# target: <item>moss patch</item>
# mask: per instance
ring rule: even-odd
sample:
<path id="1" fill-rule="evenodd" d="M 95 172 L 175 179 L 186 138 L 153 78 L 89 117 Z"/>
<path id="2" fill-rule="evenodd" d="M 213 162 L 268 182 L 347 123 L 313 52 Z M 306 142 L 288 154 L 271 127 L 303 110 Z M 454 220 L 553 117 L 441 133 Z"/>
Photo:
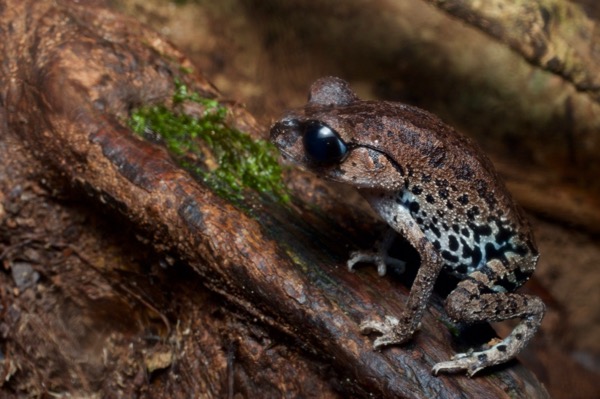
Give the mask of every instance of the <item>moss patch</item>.
<path id="1" fill-rule="evenodd" d="M 201 179 L 222 197 L 238 202 L 244 199 L 244 192 L 249 189 L 270 196 L 279 201 L 287 202 L 289 198 L 281 177 L 281 169 L 277 161 L 277 151 L 272 144 L 264 140 L 254 140 L 248 135 L 228 126 L 225 120 L 228 110 L 217 101 L 201 97 L 198 93 L 190 92 L 186 86 L 176 82 L 176 89 L 172 99 L 172 108 L 165 105 L 146 106 L 137 109 L 132 112 L 129 124 L 133 131 L 146 139 L 164 144 L 177 163 L 196 177 Z M 197 117 L 183 113 L 186 103 L 194 103 L 200 105 L 201 112 Z"/>

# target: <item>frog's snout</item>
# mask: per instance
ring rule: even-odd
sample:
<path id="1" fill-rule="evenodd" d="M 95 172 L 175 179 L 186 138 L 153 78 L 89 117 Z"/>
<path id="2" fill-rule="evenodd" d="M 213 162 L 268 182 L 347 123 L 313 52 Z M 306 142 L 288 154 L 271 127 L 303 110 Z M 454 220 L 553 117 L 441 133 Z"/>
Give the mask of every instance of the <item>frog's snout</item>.
<path id="1" fill-rule="evenodd" d="M 289 148 L 301 137 L 301 133 L 299 125 L 297 120 L 293 119 L 284 119 L 277 122 L 271 127 L 270 134 L 270 138 L 271 142 L 277 146 L 281 150 Z"/>

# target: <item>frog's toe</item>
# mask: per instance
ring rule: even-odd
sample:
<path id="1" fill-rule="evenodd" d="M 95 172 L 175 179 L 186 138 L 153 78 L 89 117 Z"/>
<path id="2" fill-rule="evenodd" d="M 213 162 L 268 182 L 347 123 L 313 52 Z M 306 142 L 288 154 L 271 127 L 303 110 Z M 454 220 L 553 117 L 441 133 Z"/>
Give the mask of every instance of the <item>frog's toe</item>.
<path id="1" fill-rule="evenodd" d="M 443 372 L 450 373 L 462 371 L 468 369 L 468 361 L 464 359 L 459 359 L 448 361 L 442 362 L 435 364 L 433 368 L 432 367 L 432 372 L 434 375 L 438 375 L 438 373 Z"/>
<path id="2" fill-rule="evenodd" d="M 407 337 L 399 331 L 400 320 L 391 316 L 386 316 L 384 322 L 373 321 L 371 320 L 361 323 L 360 328 L 361 333 L 364 334 L 376 333 L 382 335 L 374 341 L 373 345 L 375 349 L 379 349 L 383 347 L 404 342 L 409 337 Z"/>
<path id="3" fill-rule="evenodd" d="M 374 263 L 377 267 L 378 275 L 383 276 L 386 274 L 388 265 L 396 268 L 399 273 L 404 273 L 406 262 L 386 255 L 379 252 L 372 252 L 356 251 L 351 253 L 350 257 L 347 262 L 347 266 L 350 272 L 354 271 L 354 266 L 358 263 L 364 262 L 365 263 Z"/>
<path id="4" fill-rule="evenodd" d="M 449 373 L 465 371 L 469 377 L 473 377 L 478 372 L 487 367 L 487 364 L 475 355 L 466 353 L 462 353 L 453 357 L 452 360 L 438 363 L 432 368 L 432 373 L 437 376 L 439 372 L 444 372 Z"/>
<path id="5" fill-rule="evenodd" d="M 472 355 L 474 351 L 471 348 L 468 352 L 464 353 L 459 353 L 452 356 L 451 360 L 457 360 L 465 358 L 472 356 Z"/>
<path id="6" fill-rule="evenodd" d="M 394 326 L 398 324 L 399 320 L 391 316 L 386 316 L 384 322 L 380 322 L 372 320 L 365 321 L 360 324 L 360 330 L 362 334 L 366 334 L 375 333 L 385 334 L 392 330 Z"/>
<path id="7" fill-rule="evenodd" d="M 455 367 L 454 362 L 450 361 L 445 361 L 447 362 L 440 362 L 434 365 L 432 369 L 432 374 L 436 376 L 441 372 L 451 372 L 460 371 L 461 369 Z"/>
<path id="8" fill-rule="evenodd" d="M 367 253 L 358 251 L 355 251 L 351 252 L 350 257 L 347 261 L 347 267 L 350 272 L 354 272 L 354 266 L 358 263 L 371 261 L 371 253 Z"/>
<path id="9" fill-rule="evenodd" d="M 388 346 L 393 345 L 398 343 L 395 338 L 394 336 L 386 335 L 382 335 L 382 336 L 375 339 L 373 343 L 373 348 L 377 350 Z"/>
<path id="10" fill-rule="evenodd" d="M 354 266 L 358 263 L 364 262 L 365 263 L 374 263 L 377 267 L 378 274 L 381 276 L 385 276 L 387 269 L 386 260 L 386 256 L 382 256 L 377 252 L 372 252 L 356 251 L 351 253 L 350 257 L 347 262 L 347 266 L 350 272 L 354 271 Z"/>

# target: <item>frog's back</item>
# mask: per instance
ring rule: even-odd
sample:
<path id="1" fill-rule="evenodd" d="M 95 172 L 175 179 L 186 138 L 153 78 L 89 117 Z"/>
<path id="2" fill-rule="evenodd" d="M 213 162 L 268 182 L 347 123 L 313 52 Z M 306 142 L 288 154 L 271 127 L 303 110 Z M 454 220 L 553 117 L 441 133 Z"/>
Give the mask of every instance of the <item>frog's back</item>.
<path id="1" fill-rule="evenodd" d="M 355 134 L 353 140 L 360 144 L 379 150 L 380 143 L 385 143 L 385 151 L 398 165 L 405 177 L 404 189 L 397 194 L 390 206 L 402 206 L 408 209 L 427 237 L 440 252 L 445 262 L 447 270 L 461 278 L 477 270 L 484 270 L 485 265 L 492 259 L 498 259 L 508 268 L 519 265 L 520 270 L 509 270 L 509 280 L 501 282 L 497 289 L 512 290 L 525 281 L 533 271 L 538 255 L 530 228 L 521 210 L 515 203 L 489 160 L 473 141 L 457 132 L 435 116 L 418 108 L 396 103 L 374 103 L 371 113 L 370 102 L 366 101 L 353 110 L 354 105 L 347 107 L 337 117 L 352 116 Z M 362 138 L 360 134 L 362 129 L 370 131 L 369 135 Z M 522 262 L 511 262 L 513 257 L 521 258 Z"/>

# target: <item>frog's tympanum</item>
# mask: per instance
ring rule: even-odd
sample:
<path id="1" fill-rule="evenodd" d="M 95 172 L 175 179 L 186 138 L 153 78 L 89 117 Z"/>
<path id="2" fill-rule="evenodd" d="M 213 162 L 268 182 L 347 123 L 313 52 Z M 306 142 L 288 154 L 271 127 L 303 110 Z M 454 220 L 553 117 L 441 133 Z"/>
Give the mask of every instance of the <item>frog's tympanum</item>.
<path id="1" fill-rule="evenodd" d="M 459 278 L 460 282 L 446 299 L 445 308 L 451 318 L 461 322 L 492 322 L 515 318 L 522 320 L 506 338 L 482 350 L 459 354 L 433 367 L 433 374 L 464 370 L 471 376 L 482 369 L 508 361 L 520 352 L 538 329 L 545 311 L 544 303 L 537 297 L 512 292 L 532 276 L 538 256 L 531 230 L 522 212 L 510 196 L 490 161 L 473 142 L 442 122 L 439 118 L 418 108 L 394 102 L 360 100 L 342 79 L 330 77 L 318 80 L 312 85 L 308 103 L 302 108 L 290 111 L 272 127 L 271 138 L 285 157 L 325 178 L 355 186 L 393 230 L 407 239 L 420 255 L 421 264 L 403 312 L 399 317 L 387 316 L 384 322 L 369 320 L 360 325 L 361 332 L 381 334 L 374 342 L 375 348 L 402 343 L 411 338 L 418 327 L 439 272 L 447 272 Z M 387 253 L 392 239 L 388 235 L 377 252 L 353 252 L 347 264 L 350 269 L 358 262 L 374 262 L 380 275 L 385 275 L 387 265 L 403 263 L 391 260 Z"/>

